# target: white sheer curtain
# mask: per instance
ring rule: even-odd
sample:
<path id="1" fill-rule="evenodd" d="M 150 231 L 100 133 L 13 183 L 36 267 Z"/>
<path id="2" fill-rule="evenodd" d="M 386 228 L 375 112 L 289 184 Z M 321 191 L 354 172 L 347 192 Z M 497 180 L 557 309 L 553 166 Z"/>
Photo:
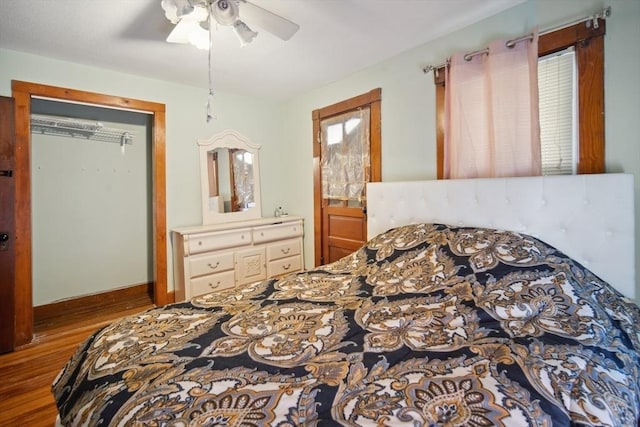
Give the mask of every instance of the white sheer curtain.
<path id="1" fill-rule="evenodd" d="M 521 41 L 511 48 L 506 46 L 506 40 L 496 40 L 489 46 L 487 54 L 479 54 L 467 61 L 462 53 L 454 54 L 446 71 L 445 98 L 444 178 L 462 178 L 541 175 L 541 170 L 538 107 L 537 66 L 538 36 L 536 31 L 532 40 Z"/>
<path id="2" fill-rule="evenodd" d="M 370 166 L 369 152 L 370 134 L 370 108 L 366 107 L 323 120 L 320 125 L 322 134 L 321 139 L 321 146 L 322 198 L 346 201 L 353 200 L 361 200 L 365 193 L 366 184 L 369 180 Z"/>

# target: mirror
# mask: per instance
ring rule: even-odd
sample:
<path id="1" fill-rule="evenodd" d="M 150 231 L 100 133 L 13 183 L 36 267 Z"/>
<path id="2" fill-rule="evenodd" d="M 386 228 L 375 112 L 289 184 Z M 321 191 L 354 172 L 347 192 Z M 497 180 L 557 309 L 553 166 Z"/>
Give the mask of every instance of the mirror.
<path id="1" fill-rule="evenodd" d="M 226 130 L 206 140 L 198 140 L 200 155 L 203 224 L 209 224 L 261 218 L 259 167 L 258 151 L 261 146 L 251 143 L 248 139 L 233 130 Z"/>

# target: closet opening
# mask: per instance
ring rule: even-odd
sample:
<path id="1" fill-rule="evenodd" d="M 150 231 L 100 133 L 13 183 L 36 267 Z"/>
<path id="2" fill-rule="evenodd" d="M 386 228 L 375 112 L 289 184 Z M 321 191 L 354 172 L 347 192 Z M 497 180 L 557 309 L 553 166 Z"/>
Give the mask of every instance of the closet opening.
<path id="1" fill-rule="evenodd" d="M 151 131 L 153 118 L 150 114 L 40 98 L 31 98 L 31 179 L 32 275 L 34 318 L 34 330 L 36 334 L 64 325 L 119 310 L 151 305 L 153 295 L 153 243 Z"/>
<path id="2" fill-rule="evenodd" d="M 174 300 L 167 292 L 166 195 L 165 149 L 165 104 L 19 81 L 12 81 L 15 117 L 15 264 L 14 306 L 15 310 L 15 348 L 30 343 L 34 333 L 34 308 L 41 300 L 40 290 L 33 289 L 34 281 L 50 272 L 38 270 L 32 259 L 41 260 L 48 255 L 32 245 L 42 238 L 54 241 L 65 238 L 70 239 L 58 246 L 56 256 L 62 260 L 74 243 L 87 252 L 99 252 L 109 245 L 105 236 L 94 236 L 102 245 L 78 243 L 69 237 L 78 228 L 87 236 L 89 230 L 102 227 L 96 212 L 95 208 L 110 209 L 107 196 L 100 200 L 79 196 L 80 187 L 95 193 L 113 191 L 118 181 L 125 181 L 135 171 L 124 163 L 135 147 L 127 142 L 117 143 L 87 138 L 82 142 L 79 135 L 88 131 L 83 121 L 96 122 L 105 127 L 126 128 L 140 134 L 146 147 L 144 155 L 144 195 L 136 194 L 127 198 L 144 200 L 144 207 L 130 208 L 128 200 L 111 213 L 122 231 L 132 215 L 143 217 L 147 223 L 141 227 L 145 235 L 143 247 L 136 250 L 147 262 L 135 279 L 115 279 L 110 285 L 121 291 L 132 287 L 151 295 L 154 305 L 163 305 Z M 49 218 L 40 216 L 37 196 L 42 193 L 52 203 L 70 203 L 91 205 L 93 213 L 65 219 L 66 223 L 62 233 Z M 65 142 L 81 150 L 106 150 L 105 153 L 86 157 L 78 153 L 68 156 L 83 160 L 73 163 L 57 150 L 60 136 L 51 134 L 55 129 L 41 129 L 48 126 L 47 118 L 63 116 L 83 123 L 72 123 L 73 135 Z M 52 187 L 41 175 L 44 166 L 47 170 L 57 168 L 53 180 L 60 178 L 74 167 L 77 174 L 70 184 L 74 194 L 61 194 L 69 188 L 62 185 Z M 107 267 L 95 274 L 94 278 L 108 271 L 122 272 L 125 268 L 122 261 L 110 260 Z M 67 274 L 84 270 L 89 263 L 76 259 L 75 267 L 67 267 Z M 109 239 L 122 245 L 129 241 L 129 236 L 115 232 Z M 99 301 L 104 294 L 100 289 L 95 290 L 96 278 L 88 295 L 94 294 Z M 63 105 L 66 110 L 76 109 L 73 117 L 56 109 Z M 46 121 L 32 122 L 32 112 Z M 87 288 L 73 291 L 80 295 L 87 295 Z M 94 281 L 83 276 L 77 282 Z M 111 156 L 116 163 L 107 163 L 106 159 Z M 50 143 L 43 149 L 37 144 Z M 104 174 L 100 181 L 96 178 L 97 174 Z M 125 299 L 131 296 L 124 291 Z M 115 151 L 108 155 L 109 148 Z M 44 231 L 44 235 L 33 235 Z M 105 115 L 95 116 L 96 112 Z"/>

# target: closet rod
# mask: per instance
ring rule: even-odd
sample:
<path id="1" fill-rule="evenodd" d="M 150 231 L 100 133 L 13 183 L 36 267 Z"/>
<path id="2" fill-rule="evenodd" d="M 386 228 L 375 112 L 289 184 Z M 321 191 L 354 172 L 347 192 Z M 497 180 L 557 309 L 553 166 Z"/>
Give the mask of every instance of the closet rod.
<path id="1" fill-rule="evenodd" d="M 31 128 L 32 132 L 38 132 L 42 134 L 87 139 L 105 142 L 117 143 L 121 145 L 127 144 L 132 145 L 135 132 L 121 129 L 105 127 L 102 123 L 98 122 L 85 121 L 77 119 L 57 117 L 44 115 L 31 114 Z"/>
<path id="2" fill-rule="evenodd" d="M 543 35 L 569 27 L 581 23 L 586 22 L 588 26 L 592 25 L 596 30 L 599 26 L 598 19 L 607 19 L 611 14 L 611 6 L 607 6 L 598 13 L 569 22 L 561 25 L 546 29 L 540 32 L 539 35 Z M 522 41 L 533 39 L 533 34 L 528 34 L 521 37 L 509 40 L 504 44 L 508 47 L 512 47 L 516 44 Z M 475 56 L 488 53 L 490 49 L 487 48 L 471 52 L 464 55 L 464 59 L 467 61 L 471 60 Z M 425 74 L 431 71 L 435 71 L 445 67 L 449 60 L 448 60 L 443 63 L 435 66 L 431 65 L 426 66 L 422 69 Z"/>

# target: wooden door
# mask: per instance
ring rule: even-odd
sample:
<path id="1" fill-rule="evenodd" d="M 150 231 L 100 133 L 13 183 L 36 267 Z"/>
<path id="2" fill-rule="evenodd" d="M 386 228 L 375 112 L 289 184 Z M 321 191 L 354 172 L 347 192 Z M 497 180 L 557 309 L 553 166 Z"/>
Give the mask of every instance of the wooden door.
<path id="1" fill-rule="evenodd" d="M 12 98 L 0 97 L 0 353 L 12 351 L 14 347 L 14 330 L 15 318 L 14 297 L 15 275 L 15 252 L 14 248 L 15 232 L 14 209 L 15 203 L 14 158 L 14 103 Z"/>
<path id="2" fill-rule="evenodd" d="M 381 92 L 379 88 L 370 92 L 313 112 L 314 132 L 314 190 L 315 264 L 320 265 L 330 263 L 350 254 L 362 246 L 367 241 L 366 200 L 366 182 L 379 181 L 381 176 L 380 100 Z"/>
<path id="3" fill-rule="evenodd" d="M 366 241 L 366 235 L 367 223 L 364 202 L 362 205 L 348 206 L 346 203 L 342 204 L 338 201 L 333 201 L 330 199 L 323 199 L 323 217 L 322 221 L 323 235 L 323 240 L 322 255 L 323 263 L 330 263 L 350 254 L 360 248 Z"/>

